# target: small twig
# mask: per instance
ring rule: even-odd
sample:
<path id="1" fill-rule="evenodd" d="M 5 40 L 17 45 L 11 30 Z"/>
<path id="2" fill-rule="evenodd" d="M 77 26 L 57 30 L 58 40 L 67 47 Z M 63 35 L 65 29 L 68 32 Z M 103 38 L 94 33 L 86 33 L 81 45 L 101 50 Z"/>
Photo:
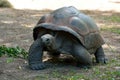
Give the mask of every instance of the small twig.
<path id="1" fill-rule="evenodd" d="M 106 43 L 106 45 L 110 48 L 112 52 L 116 52 L 115 51 L 110 45 Z"/>

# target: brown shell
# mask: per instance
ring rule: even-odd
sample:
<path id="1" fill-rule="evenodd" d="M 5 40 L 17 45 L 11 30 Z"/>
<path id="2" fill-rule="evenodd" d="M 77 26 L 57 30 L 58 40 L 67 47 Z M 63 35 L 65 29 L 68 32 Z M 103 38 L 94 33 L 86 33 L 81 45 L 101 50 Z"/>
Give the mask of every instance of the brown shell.
<path id="1" fill-rule="evenodd" d="M 59 9 L 58 9 L 54 11 L 49 14 L 42 16 L 38 23 L 35 27 L 33 31 L 33 36 L 35 41 L 36 40 L 38 35 L 43 28 L 46 29 L 56 31 L 64 31 L 69 33 L 77 38 L 83 45 L 85 47 L 88 49 L 100 47 L 103 43 L 104 45 L 104 41 L 99 32 L 99 30 L 97 26 L 93 20 L 88 16 L 78 11 L 76 8 L 72 7 L 64 7 Z"/>

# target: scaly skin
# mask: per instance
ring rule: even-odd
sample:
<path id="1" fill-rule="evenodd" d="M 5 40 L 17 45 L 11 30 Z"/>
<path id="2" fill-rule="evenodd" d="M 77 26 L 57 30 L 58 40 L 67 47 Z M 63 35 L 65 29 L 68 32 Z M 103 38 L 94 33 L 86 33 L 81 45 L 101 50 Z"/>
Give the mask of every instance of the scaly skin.
<path id="1" fill-rule="evenodd" d="M 67 54 L 71 54 L 78 62 L 78 66 L 84 68 L 88 68 L 92 66 L 92 60 L 90 54 L 87 49 L 82 46 L 79 42 L 71 40 L 72 41 L 68 41 L 69 38 L 65 39 L 63 39 L 63 43 L 60 43 L 64 45 L 60 48 L 64 50 L 59 50 L 61 49 L 57 48 L 57 45 L 55 48 L 55 44 L 56 46 L 58 42 L 54 42 L 52 41 L 56 41 L 54 37 L 53 36 L 49 34 L 46 34 L 36 40 L 35 41 L 31 46 L 29 50 L 29 64 L 30 68 L 34 70 L 38 70 L 45 69 L 45 67 L 46 67 L 42 61 L 42 57 L 44 49 L 44 48 L 48 48 L 45 50 L 48 50 L 49 53 L 49 50 L 52 54 L 53 53 L 58 52 L 58 56 L 61 53 Z M 106 59 L 102 48 L 103 47 L 98 48 L 95 54 L 96 60 L 99 63 L 106 63 Z M 54 56 L 55 58 L 56 54 L 55 55 L 53 54 L 50 55 Z"/>

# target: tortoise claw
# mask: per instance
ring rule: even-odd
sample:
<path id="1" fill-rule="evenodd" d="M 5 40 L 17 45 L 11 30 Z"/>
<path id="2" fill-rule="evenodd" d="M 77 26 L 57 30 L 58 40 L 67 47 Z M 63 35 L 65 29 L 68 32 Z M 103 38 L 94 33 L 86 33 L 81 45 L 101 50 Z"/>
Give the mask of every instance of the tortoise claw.
<path id="1" fill-rule="evenodd" d="M 45 64 L 43 63 L 38 63 L 34 64 L 31 64 L 30 67 L 32 70 L 41 70 L 46 68 Z"/>
<path id="2" fill-rule="evenodd" d="M 98 58 L 97 61 L 97 63 L 106 64 L 107 64 L 108 60 L 107 58 Z"/>

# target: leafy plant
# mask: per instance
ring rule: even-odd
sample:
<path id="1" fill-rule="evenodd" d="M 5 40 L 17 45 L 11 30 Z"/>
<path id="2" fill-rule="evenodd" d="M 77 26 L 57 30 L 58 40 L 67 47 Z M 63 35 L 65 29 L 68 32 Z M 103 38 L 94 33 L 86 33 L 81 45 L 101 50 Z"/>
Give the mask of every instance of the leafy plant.
<path id="1" fill-rule="evenodd" d="M 10 57 L 18 57 L 25 58 L 26 59 L 28 55 L 28 54 L 25 50 L 20 48 L 21 47 L 16 46 L 18 47 L 7 47 L 3 45 L 4 46 L 0 46 L 0 57 L 4 55 L 6 55 Z"/>
<path id="2" fill-rule="evenodd" d="M 6 0 L 0 0 L 0 7 L 7 7 L 11 8 L 14 7 L 10 4 L 11 3 Z"/>

